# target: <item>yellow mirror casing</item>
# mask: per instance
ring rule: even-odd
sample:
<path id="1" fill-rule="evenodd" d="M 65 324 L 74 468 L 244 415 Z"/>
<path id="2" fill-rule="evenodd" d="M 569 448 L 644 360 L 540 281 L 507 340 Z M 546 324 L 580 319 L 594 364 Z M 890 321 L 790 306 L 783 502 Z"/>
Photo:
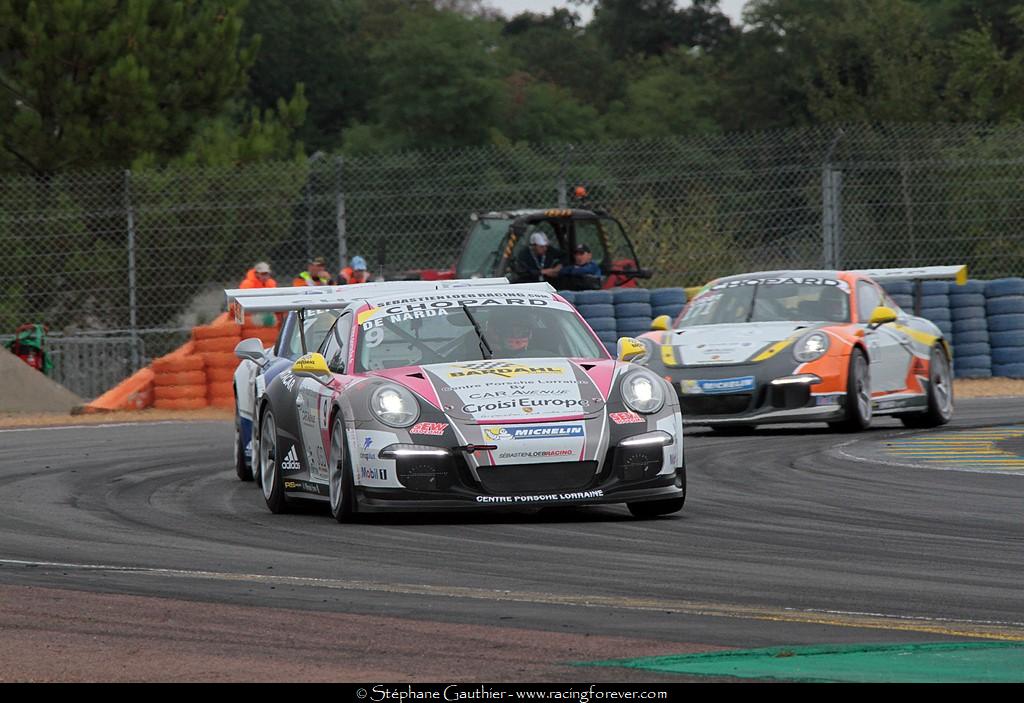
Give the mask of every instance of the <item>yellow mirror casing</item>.
<path id="1" fill-rule="evenodd" d="M 297 376 L 302 376 L 311 377 L 325 383 L 329 381 L 332 377 L 332 373 L 328 366 L 324 357 L 320 354 L 315 352 L 303 355 L 295 361 L 292 367 L 292 373 Z"/>
<path id="2" fill-rule="evenodd" d="M 647 353 L 647 348 L 643 343 L 636 339 L 631 337 L 621 337 L 617 343 L 617 357 L 619 361 L 629 362 L 633 361 Z"/>
<path id="3" fill-rule="evenodd" d="M 656 331 L 666 331 L 670 329 L 671 323 L 671 318 L 667 315 L 662 315 L 653 319 L 651 323 L 651 330 Z"/>
<path id="4" fill-rule="evenodd" d="M 877 306 L 872 312 L 869 322 L 869 326 L 876 327 L 888 323 L 896 321 L 898 316 L 894 310 L 885 306 Z"/>

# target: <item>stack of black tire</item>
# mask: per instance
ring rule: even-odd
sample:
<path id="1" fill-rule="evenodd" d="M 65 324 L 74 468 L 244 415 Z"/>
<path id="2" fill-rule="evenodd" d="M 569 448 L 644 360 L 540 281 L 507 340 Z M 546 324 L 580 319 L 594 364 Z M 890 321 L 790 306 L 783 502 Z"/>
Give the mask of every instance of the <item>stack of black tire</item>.
<path id="1" fill-rule="evenodd" d="M 590 290 L 573 293 L 567 292 L 559 293 L 576 306 L 578 310 L 608 349 L 613 353 L 618 338 L 613 293 L 608 290 Z"/>
<path id="2" fill-rule="evenodd" d="M 659 288 L 651 291 L 650 297 L 650 301 L 652 308 L 652 315 L 654 318 L 664 315 L 668 315 L 674 322 L 685 305 L 687 301 L 687 295 L 685 290 L 681 288 Z"/>
<path id="3" fill-rule="evenodd" d="M 992 374 L 996 376 L 1016 378 L 1024 378 L 1024 278 L 1007 278 L 987 281 L 984 291 L 992 360 Z"/>
<path id="4" fill-rule="evenodd" d="M 653 318 L 651 301 L 651 290 L 635 287 L 614 289 L 613 290 L 617 337 L 636 337 L 651 330 L 650 324 Z"/>
<path id="5" fill-rule="evenodd" d="M 949 289 L 950 308 L 953 324 L 953 333 L 956 343 L 954 349 L 954 368 L 956 376 L 962 378 L 989 378 L 992 374 L 992 361 L 986 310 L 985 282 L 970 279 L 963 285 L 951 285 Z"/>
<path id="6" fill-rule="evenodd" d="M 661 315 L 669 315 L 674 321 L 686 303 L 686 291 L 681 288 L 663 288 L 652 290 L 633 287 L 579 292 L 561 291 L 560 295 L 573 304 L 612 354 L 616 353 L 617 340 L 624 336 L 636 337 L 649 331 L 652 319 Z"/>

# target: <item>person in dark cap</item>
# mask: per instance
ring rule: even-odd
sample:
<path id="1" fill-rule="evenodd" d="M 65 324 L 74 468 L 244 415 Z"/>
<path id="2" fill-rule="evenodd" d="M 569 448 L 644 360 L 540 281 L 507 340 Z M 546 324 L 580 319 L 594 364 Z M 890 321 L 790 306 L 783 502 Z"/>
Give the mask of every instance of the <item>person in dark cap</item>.
<path id="1" fill-rule="evenodd" d="M 562 267 L 559 273 L 557 288 L 564 290 L 580 290 L 599 289 L 602 284 L 602 272 L 600 267 L 593 259 L 593 255 L 589 246 L 583 243 L 578 243 L 573 251 L 573 265 Z"/>
<path id="2" fill-rule="evenodd" d="M 314 286 L 331 285 L 332 281 L 324 257 L 315 257 L 308 263 L 308 269 L 300 273 L 292 282 L 292 286 L 296 287 L 301 286 Z"/>

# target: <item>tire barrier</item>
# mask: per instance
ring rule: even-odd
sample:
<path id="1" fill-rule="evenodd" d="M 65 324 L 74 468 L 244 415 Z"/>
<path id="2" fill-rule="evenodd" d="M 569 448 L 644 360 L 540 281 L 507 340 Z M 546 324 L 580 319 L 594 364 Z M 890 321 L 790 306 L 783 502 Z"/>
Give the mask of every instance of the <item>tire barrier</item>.
<path id="1" fill-rule="evenodd" d="M 558 294 L 564 298 L 569 304 L 575 305 L 576 301 L 575 291 L 558 291 Z"/>
<path id="2" fill-rule="evenodd" d="M 988 315 L 1018 314 L 1024 314 L 1024 296 L 1006 296 L 987 300 L 986 305 L 986 310 Z"/>
<path id="3" fill-rule="evenodd" d="M 946 294 L 931 294 L 927 295 L 923 295 L 921 299 L 921 305 L 922 309 L 943 309 L 948 310 L 950 307 L 950 297 Z"/>
<path id="4" fill-rule="evenodd" d="M 984 288 L 986 319 L 991 346 L 992 374 L 996 376 L 1016 378 L 1024 378 L 1024 278 L 1004 278 L 986 282 Z"/>
<path id="5" fill-rule="evenodd" d="M 968 345 L 980 343 L 989 344 L 990 339 L 989 334 L 986 329 L 961 331 L 957 331 L 956 322 L 954 322 L 952 332 L 955 337 L 957 346 L 955 352 L 959 354 L 963 353 L 961 349 L 962 345 Z"/>
<path id="6" fill-rule="evenodd" d="M 277 342 L 279 327 L 254 327 L 246 326 L 241 329 L 240 339 L 257 338 L 263 342 L 265 346 L 270 346 Z M 210 351 L 217 351 L 211 349 Z"/>
<path id="7" fill-rule="evenodd" d="M 908 281 L 888 281 L 881 284 L 883 289 L 892 296 L 893 295 L 908 295 L 912 296 L 914 293 L 914 284 Z"/>
<path id="8" fill-rule="evenodd" d="M 619 305 L 629 303 L 636 303 L 651 304 L 651 292 L 643 288 L 623 288 L 621 289 L 613 289 L 614 305 Z"/>
<path id="9" fill-rule="evenodd" d="M 929 308 L 922 308 L 920 316 L 933 322 L 943 321 L 948 322 L 952 321 L 951 313 L 948 307 L 933 307 Z"/>
<path id="10" fill-rule="evenodd" d="M 202 385 L 207 383 L 207 373 L 203 371 L 183 371 L 181 372 L 168 372 L 158 373 L 154 375 L 154 386 Z"/>
<path id="11" fill-rule="evenodd" d="M 207 384 L 203 383 L 204 384 L 155 386 L 154 391 L 155 400 L 201 399 L 206 403 L 207 395 Z"/>
<path id="12" fill-rule="evenodd" d="M 949 282 L 945 281 L 926 280 L 921 282 L 921 291 L 923 296 L 944 295 L 942 296 L 948 295 L 951 288 Z"/>
<path id="13" fill-rule="evenodd" d="M 667 315 L 674 321 L 676 320 L 682 308 L 673 305 L 652 307 L 652 319 L 663 315 Z"/>
<path id="14" fill-rule="evenodd" d="M 597 303 L 592 304 L 577 304 L 576 308 L 585 319 L 601 317 L 615 317 L 615 308 L 614 304 Z"/>
<path id="15" fill-rule="evenodd" d="M 213 339 L 225 337 L 237 337 L 241 336 L 242 328 L 239 324 L 232 322 L 218 322 L 213 324 L 193 327 L 192 332 L 192 336 L 193 340 L 197 341 Z"/>
<path id="16" fill-rule="evenodd" d="M 577 307 L 584 305 L 601 304 L 613 305 L 614 301 L 612 292 L 608 290 L 588 290 L 586 291 L 578 291 L 575 295 L 575 303 Z"/>
<path id="17" fill-rule="evenodd" d="M 615 318 L 619 321 L 640 320 L 647 323 L 651 320 L 652 306 L 648 303 L 623 303 L 614 305 L 615 311 Z"/>
<path id="18" fill-rule="evenodd" d="M 988 326 L 986 318 L 983 313 L 976 316 L 963 319 L 958 319 L 954 317 L 952 325 L 953 332 L 958 335 L 966 333 L 977 332 L 981 332 L 988 336 Z"/>
<path id="19" fill-rule="evenodd" d="M 1024 361 L 1019 363 L 1005 364 L 1001 365 L 997 364 L 993 364 L 992 369 L 992 376 L 1013 378 L 1017 379 L 1024 378 Z"/>
<path id="20" fill-rule="evenodd" d="M 910 294 L 895 293 L 890 295 L 894 302 L 902 309 L 908 312 L 912 312 L 914 308 L 914 296 Z"/>
<path id="21" fill-rule="evenodd" d="M 205 397 L 201 398 L 163 399 L 155 399 L 153 406 L 158 409 L 177 410 L 191 410 L 202 409 L 208 407 L 208 403 Z"/>
<path id="22" fill-rule="evenodd" d="M 1024 278 L 1005 278 L 985 282 L 984 293 L 988 299 L 1008 296 L 1019 296 L 1024 295 Z"/>
<path id="23" fill-rule="evenodd" d="M 650 296 L 650 302 L 652 306 L 676 305 L 683 306 L 687 301 L 687 297 L 685 289 L 679 288 L 659 288 L 651 291 Z"/>
<path id="24" fill-rule="evenodd" d="M 594 317 L 587 319 L 587 321 L 594 331 L 600 335 L 603 333 L 614 334 L 616 333 L 616 319 L 613 317 Z"/>
<path id="25" fill-rule="evenodd" d="M 1024 314 L 1002 314 L 998 315 L 989 315 L 987 318 L 988 328 L 990 332 L 1018 331 L 1024 330 Z"/>
<path id="26" fill-rule="evenodd" d="M 191 355 L 186 356 L 173 354 L 153 360 L 151 367 L 155 375 L 165 373 L 175 373 L 191 371 L 202 371 L 206 368 L 203 358 L 199 356 Z"/>
<path id="27" fill-rule="evenodd" d="M 988 342 L 963 343 L 959 338 L 955 348 L 957 356 L 969 357 L 974 356 L 992 356 L 995 361 L 995 355 L 992 354 L 991 348 Z"/>
<path id="28" fill-rule="evenodd" d="M 993 347 L 1013 347 L 1024 346 L 1024 330 L 1011 330 L 1007 331 L 994 331 L 989 333 L 990 343 Z"/>
<path id="29" fill-rule="evenodd" d="M 952 292 L 948 295 L 950 308 L 955 311 L 959 309 L 985 308 L 986 299 L 983 293 L 954 293 Z"/>

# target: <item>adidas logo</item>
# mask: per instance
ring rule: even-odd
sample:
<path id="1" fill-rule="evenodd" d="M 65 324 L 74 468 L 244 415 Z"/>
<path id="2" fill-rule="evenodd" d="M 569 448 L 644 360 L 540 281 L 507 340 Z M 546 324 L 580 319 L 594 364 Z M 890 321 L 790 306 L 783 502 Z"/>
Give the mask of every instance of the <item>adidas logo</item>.
<path id="1" fill-rule="evenodd" d="M 302 468 L 297 457 L 297 456 L 294 444 L 290 449 L 287 455 L 281 464 L 281 470 L 285 473 L 302 471 Z"/>

